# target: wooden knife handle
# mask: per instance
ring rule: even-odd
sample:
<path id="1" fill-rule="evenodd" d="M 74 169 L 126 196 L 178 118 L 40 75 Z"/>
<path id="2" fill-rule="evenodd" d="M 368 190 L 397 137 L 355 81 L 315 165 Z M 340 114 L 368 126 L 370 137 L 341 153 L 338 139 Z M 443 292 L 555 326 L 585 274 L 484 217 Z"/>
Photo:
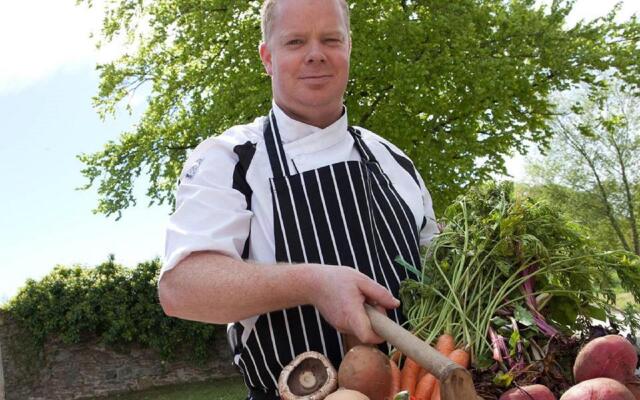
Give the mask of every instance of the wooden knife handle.
<path id="1" fill-rule="evenodd" d="M 451 369 L 458 369 L 462 367 L 455 363 L 432 347 L 409 332 L 368 304 L 364 305 L 370 320 L 373 330 L 381 337 L 398 349 L 405 355 L 412 359 L 438 379 L 441 380 L 446 377 Z"/>
<path id="2" fill-rule="evenodd" d="M 365 304 L 365 309 L 370 319 L 373 330 L 380 336 L 437 378 L 441 384 L 441 400 L 475 400 L 479 398 L 475 391 L 470 373 L 463 367 L 452 361 L 396 323 L 370 305 Z"/>

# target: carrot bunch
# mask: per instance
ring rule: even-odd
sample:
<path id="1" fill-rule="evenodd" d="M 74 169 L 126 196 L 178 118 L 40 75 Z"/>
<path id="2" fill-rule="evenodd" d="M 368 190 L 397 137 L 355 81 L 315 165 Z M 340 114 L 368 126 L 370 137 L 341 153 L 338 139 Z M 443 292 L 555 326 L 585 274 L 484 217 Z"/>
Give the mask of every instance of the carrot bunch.
<path id="1" fill-rule="evenodd" d="M 404 362 L 402 370 L 398 369 L 397 360 L 391 359 L 392 371 L 392 392 L 390 398 L 400 391 L 406 391 L 417 400 L 440 400 L 440 390 L 438 380 L 431 374 L 427 372 L 418 364 L 412 359 L 407 357 Z M 465 368 L 469 367 L 470 357 L 469 353 L 461 349 L 456 349 L 453 336 L 446 334 L 442 334 L 438 339 L 435 348 L 439 352 L 458 364 Z"/>

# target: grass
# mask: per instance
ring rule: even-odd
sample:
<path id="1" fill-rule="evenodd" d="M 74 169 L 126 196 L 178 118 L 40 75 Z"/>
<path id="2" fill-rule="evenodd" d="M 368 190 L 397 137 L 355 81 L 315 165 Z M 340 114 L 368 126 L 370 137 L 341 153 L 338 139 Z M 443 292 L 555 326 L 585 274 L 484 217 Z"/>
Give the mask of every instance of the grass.
<path id="1" fill-rule="evenodd" d="M 246 400 L 247 392 L 241 377 L 238 377 L 215 380 L 210 382 L 168 386 L 137 392 L 120 395 L 116 395 L 96 398 L 90 400 L 213 400 Z"/>

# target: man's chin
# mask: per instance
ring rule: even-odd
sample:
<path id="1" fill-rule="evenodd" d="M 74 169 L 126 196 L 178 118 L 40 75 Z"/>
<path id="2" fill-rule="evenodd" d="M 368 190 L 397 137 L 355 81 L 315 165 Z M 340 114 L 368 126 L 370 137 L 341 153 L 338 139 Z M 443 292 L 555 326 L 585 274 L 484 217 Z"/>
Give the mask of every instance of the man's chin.
<path id="1" fill-rule="evenodd" d="M 336 101 L 333 97 L 331 100 L 327 99 L 323 101 L 317 99 L 313 99 L 301 103 L 308 109 L 316 109 L 319 111 L 331 110 L 336 109 L 342 109 L 342 99 Z"/>
<path id="2" fill-rule="evenodd" d="M 319 89 L 317 90 L 307 90 L 300 94 L 303 95 L 298 97 L 300 103 L 310 106 L 330 106 L 333 104 L 342 104 L 343 97 L 342 93 L 338 94 L 334 91 L 328 91 Z"/>

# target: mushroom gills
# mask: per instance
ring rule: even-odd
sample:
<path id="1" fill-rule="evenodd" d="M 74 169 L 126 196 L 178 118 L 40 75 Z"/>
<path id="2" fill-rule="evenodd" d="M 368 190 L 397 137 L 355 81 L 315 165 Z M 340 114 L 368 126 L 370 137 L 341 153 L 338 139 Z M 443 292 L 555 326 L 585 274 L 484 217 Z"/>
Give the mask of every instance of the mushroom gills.
<path id="1" fill-rule="evenodd" d="M 327 380 L 328 376 L 325 366 L 320 359 L 309 358 L 302 361 L 290 375 L 287 384 L 292 394 L 299 396 L 305 396 L 313 393 L 320 389 Z"/>

